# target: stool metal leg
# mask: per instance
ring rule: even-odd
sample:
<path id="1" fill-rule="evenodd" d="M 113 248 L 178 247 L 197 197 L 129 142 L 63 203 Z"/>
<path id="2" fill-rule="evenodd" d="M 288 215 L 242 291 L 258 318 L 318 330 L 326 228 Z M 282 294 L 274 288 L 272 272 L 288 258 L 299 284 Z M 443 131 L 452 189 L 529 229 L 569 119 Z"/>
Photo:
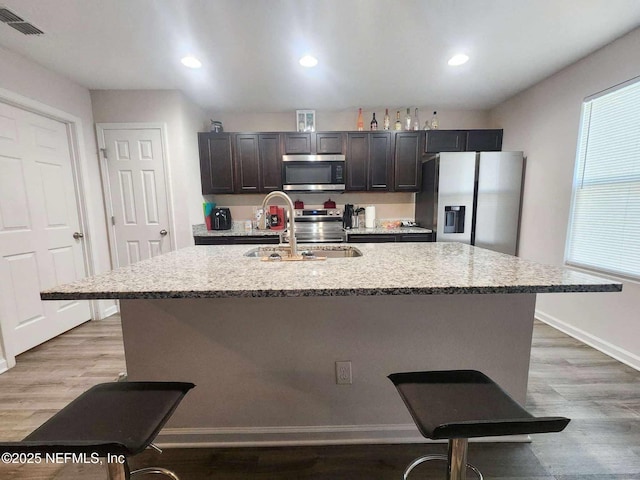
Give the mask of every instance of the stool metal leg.
<path id="1" fill-rule="evenodd" d="M 106 462 L 107 476 L 107 480 L 129 480 L 128 466 L 126 462 L 122 463 L 116 462 Z"/>
<path id="2" fill-rule="evenodd" d="M 447 462 L 448 467 L 447 480 L 466 480 L 466 467 L 474 472 L 479 480 L 483 480 L 483 476 L 479 470 L 473 465 L 466 463 L 466 458 L 468 439 L 451 439 L 449 442 L 449 451 L 448 455 L 431 454 L 420 457 L 416 459 L 408 465 L 404 472 L 403 479 L 407 480 L 410 473 L 417 466 L 425 462 L 435 460 L 443 461 Z"/>
<path id="3" fill-rule="evenodd" d="M 169 470 L 163 468 L 155 467 L 151 467 L 147 468 L 143 468 L 131 472 L 131 476 L 139 474 L 159 474 L 164 475 L 174 480 L 179 480 L 178 476 Z"/>

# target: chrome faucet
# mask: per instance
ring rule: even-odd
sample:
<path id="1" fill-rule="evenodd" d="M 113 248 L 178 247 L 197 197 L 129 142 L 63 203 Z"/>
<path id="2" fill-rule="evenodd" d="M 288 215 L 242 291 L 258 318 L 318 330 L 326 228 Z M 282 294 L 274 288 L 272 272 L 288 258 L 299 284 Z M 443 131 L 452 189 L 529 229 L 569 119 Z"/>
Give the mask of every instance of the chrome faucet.
<path id="1" fill-rule="evenodd" d="M 271 199 L 276 197 L 284 199 L 286 202 L 289 225 L 288 227 L 289 233 L 290 257 L 297 256 L 297 246 L 295 232 L 295 223 L 294 216 L 295 212 L 294 205 L 290 197 L 285 193 L 281 191 L 274 191 L 266 195 L 262 202 L 263 218 L 266 223 L 266 218 L 267 214 L 266 207 L 268 203 Z"/>

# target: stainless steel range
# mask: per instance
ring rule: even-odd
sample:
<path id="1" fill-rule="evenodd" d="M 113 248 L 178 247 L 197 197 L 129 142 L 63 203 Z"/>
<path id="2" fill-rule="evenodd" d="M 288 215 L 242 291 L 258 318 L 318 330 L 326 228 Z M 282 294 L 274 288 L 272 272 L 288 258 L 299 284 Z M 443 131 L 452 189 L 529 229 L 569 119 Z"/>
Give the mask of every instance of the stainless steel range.
<path id="1" fill-rule="evenodd" d="M 346 235 L 343 228 L 342 217 L 342 211 L 338 209 L 295 209 L 295 218 L 296 238 L 299 243 L 325 243 L 346 242 Z"/>

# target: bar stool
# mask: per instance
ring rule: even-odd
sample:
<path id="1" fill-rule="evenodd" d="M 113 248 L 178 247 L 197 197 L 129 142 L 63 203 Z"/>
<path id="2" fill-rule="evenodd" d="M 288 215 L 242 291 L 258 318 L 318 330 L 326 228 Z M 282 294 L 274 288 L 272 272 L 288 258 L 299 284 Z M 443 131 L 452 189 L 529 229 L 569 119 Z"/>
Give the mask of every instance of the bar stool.
<path id="1" fill-rule="evenodd" d="M 127 480 L 134 474 L 151 473 L 162 474 L 174 480 L 179 478 L 172 472 L 162 468 L 145 468 L 131 472 L 127 461 L 128 457 L 138 454 L 150 446 L 155 447 L 152 442 L 173 413 L 188 391 L 196 385 L 191 383 L 179 382 L 115 382 L 96 385 L 78 397 L 20 442 L 0 443 L 0 452 L 36 454 L 42 455 L 53 454 L 75 455 L 92 463 L 101 458 L 105 459 L 108 480 Z"/>
<path id="2" fill-rule="evenodd" d="M 556 432 L 562 431 L 571 420 L 564 417 L 534 417 L 509 396 L 503 389 L 483 373 L 473 370 L 452 370 L 450 371 L 434 371 L 395 373 L 388 376 L 397 389 L 421 434 L 428 439 L 448 439 L 448 455 L 429 455 L 418 458 L 408 465 L 404 472 L 405 480 L 414 468 L 424 462 L 432 460 L 446 460 L 448 465 L 447 480 L 466 480 L 466 468 L 470 469 L 482 480 L 483 476 L 477 468 L 467 463 L 468 438 Z"/>

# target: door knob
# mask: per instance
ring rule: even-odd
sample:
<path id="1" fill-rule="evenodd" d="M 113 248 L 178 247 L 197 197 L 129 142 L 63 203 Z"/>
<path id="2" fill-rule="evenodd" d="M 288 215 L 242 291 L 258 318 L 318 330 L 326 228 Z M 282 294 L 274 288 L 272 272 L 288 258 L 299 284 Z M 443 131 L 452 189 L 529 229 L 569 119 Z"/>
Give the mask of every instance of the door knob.
<path id="1" fill-rule="evenodd" d="M 168 231 L 164 229 L 163 229 L 159 232 L 161 236 L 166 236 L 168 233 Z"/>
<path id="2" fill-rule="evenodd" d="M 73 238 L 77 240 L 83 238 L 84 236 L 84 234 L 80 232 L 74 232 L 73 234 Z"/>

